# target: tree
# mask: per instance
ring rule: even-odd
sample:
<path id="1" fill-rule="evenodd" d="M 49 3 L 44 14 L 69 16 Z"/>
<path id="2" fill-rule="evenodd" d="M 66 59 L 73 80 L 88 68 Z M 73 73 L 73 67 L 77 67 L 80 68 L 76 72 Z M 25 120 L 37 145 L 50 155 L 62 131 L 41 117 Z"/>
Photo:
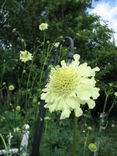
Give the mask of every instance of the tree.
<path id="1" fill-rule="evenodd" d="M 57 37 L 62 36 L 70 36 L 74 38 L 76 38 L 76 47 L 87 50 L 87 47 L 92 48 L 96 48 L 96 46 L 100 47 L 107 43 L 110 38 L 110 33 L 111 31 L 106 27 L 108 26 L 103 26 L 100 24 L 99 17 L 93 15 L 89 15 L 86 8 L 91 7 L 92 0 L 84 1 L 86 0 L 59 0 L 61 1 L 53 0 L 48 0 L 50 1 L 44 0 L 39 0 L 41 1 L 33 0 L 12 0 L 14 1 L 6 0 L 8 1 L 3 0 L 0 2 L 1 4 L 1 22 L 0 26 L 1 42 L 5 44 L 11 44 L 15 49 L 16 47 L 20 49 L 22 46 L 22 42 L 26 41 L 27 48 L 31 49 L 34 45 L 36 45 L 38 40 L 41 40 L 41 33 L 38 28 L 38 25 L 43 22 L 47 22 L 49 24 L 49 28 L 47 32 L 47 38 L 52 41 L 56 39 Z M 13 33 L 15 29 L 16 31 L 17 32 Z"/>

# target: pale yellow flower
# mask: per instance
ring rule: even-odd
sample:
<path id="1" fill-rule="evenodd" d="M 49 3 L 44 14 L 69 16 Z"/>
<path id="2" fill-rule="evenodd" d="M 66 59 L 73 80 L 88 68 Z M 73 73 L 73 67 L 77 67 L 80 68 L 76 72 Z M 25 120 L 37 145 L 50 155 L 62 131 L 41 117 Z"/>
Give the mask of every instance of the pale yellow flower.
<path id="1" fill-rule="evenodd" d="M 86 128 L 90 131 L 93 129 L 91 128 L 93 127 L 89 126 Z"/>
<path id="2" fill-rule="evenodd" d="M 39 30 L 43 31 L 47 29 L 48 29 L 48 24 L 46 23 L 41 23 L 39 26 Z"/>
<path id="3" fill-rule="evenodd" d="M 24 68 L 23 73 L 26 73 L 26 70 Z"/>
<path id="4" fill-rule="evenodd" d="M 3 117 L 2 115 L 0 119 L 1 121 L 2 123 L 5 119 L 4 115 Z"/>
<path id="5" fill-rule="evenodd" d="M 115 127 L 115 124 L 112 124 L 111 127 Z"/>
<path id="6" fill-rule="evenodd" d="M 55 42 L 57 43 L 54 43 L 54 47 L 58 48 L 56 47 L 58 47 L 60 43 L 59 42 Z"/>
<path id="7" fill-rule="evenodd" d="M 12 31 L 13 33 L 16 32 L 16 28 L 13 28 Z"/>
<path id="8" fill-rule="evenodd" d="M 31 58 L 33 57 L 31 53 L 29 51 L 25 50 L 26 51 L 20 51 L 20 60 L 25 63 L 26 62 L 33 59 Z"/>
<path id="9" fill-rule="evenodd" d="M 109 86 L 112 87 L 113 85 L 113 83 L 109 83 Z"/>
<path id="10" fill-rule="evenodd" d="M 50 120 L 52 119 L 48 116 L 44 117 L 44 120 Z"/>
<path id="11" fill-rule="evenodd" d="M 98 67 L 91 69 L 91 67 L 87 65 L 87 63 L 80 64 L 79 60 L 80 58 L 80 56 L 76 54 L 74 56 L 74 60 L 69 64 L 65 63 L 65 61 L 61 61 L 61 66 L 56 66 L 55 68 L 51 68 L 51 72 L 50 73 L 48 82 L 45 87 L 46 88 L 42 90 L 43 92 L 41 95 L 41 99 L 45 100 L 46 104 L 45 103 L 45 108 L 48 108 L 50 112 L 59 111 L 61 111 L 62 112 L 60 118 L 61 119 L 69 118 L 71 111 L 74 111 L 76 117 L 78 117 L 82 115 L 83 113 L 81 106 L 87 103 L 90 109 L 93 109 L 95 105 L 95 101 L 94 101 L 99 95 L 99 88 L 96 88 L 95 86 L 96 82 L 94 77 L 96 71 L 100 71 Z"/>
<path id="12" fill-rule="evenodd" d="M 21 109 L 22 108 L 18 105 L 17 107 L 16 105 L 16 111 L 20 111 Z"/>
<path id="13" fill-rule="evenodd" d="M 117 92 L 116 92 L 114 94 L 117 98 Z"/>
<path id="14" fill-rule="evenodd" d="M 18 133 L 22 130 L 18 127 L 14 127 L 16 128 L 13 128 L 14 133 Z"/>
<path id="15" fill-rule="evenodd" d="M 9 87 L 9 91 L 13 91 L 15 89 L 14 85 L 9 85 L 8 89 Z"/>
<path id="16" fill-rule="evenodd" d="M 33 103 L 37 103 L 37 98 L 35 96 L 32 101 Z"/>
<path id="17" fill-rule="evenodd" d="M 96 144 L 92 143 L 91 142 L 88 146 L 88 149 L 92 152 L 96 152 L 97 148 Z"/>
<path id="18" fill-rule="evenodd" d="M 6 85 L 6 82 L 1 83 L 4 85 Z"/>

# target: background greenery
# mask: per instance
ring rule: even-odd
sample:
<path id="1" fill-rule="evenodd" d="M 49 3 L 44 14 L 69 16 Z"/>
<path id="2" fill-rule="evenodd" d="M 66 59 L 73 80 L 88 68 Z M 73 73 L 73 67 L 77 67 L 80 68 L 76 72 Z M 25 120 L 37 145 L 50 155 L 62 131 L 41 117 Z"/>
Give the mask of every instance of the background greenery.
<path id="1" fill-rule="evenodd" d="M 102 111 L 107 90 L 109 93 L 109 97 L 107 103 L 106 112 L 112 104 L 114 97 L 113 93 L 117 90 L 117 83 L 116 79 L 117 71 L 117 47 L 115 46 L 114 39 L 112 43 L 110 40 L 113 36 L 113 30 L 110 30 L 106 22 L 102 25 L 98 16 L 89 14 L 87 9 L 92 7 L 92 0 L 48 0 L 1 0 L 0 3 L 1 8 L 0 9 L 0 132 L 7 141 L 7 136 L 10 131 L 14 134 L 13 145 L 11 146 L 19 146 L 21 138 L 21 130 L 24 123 L 29 123 L 31 127 L 31 133 L 30 150 L 34 132 L 35 124 L 38 114 L 39 100 L 41 92 L 43 79 L 44 70 L 46 69 L 48 60 L 55 54 L 54 42 L 60 42 L 65 36 L 69 36 L 74 39 L 75 47 L 75 53 L 81 54 L 81 62 L 87 61 L 89 65 L 93 67 L 97 66 L 100 67 L 100 71 L 97 75 L 98 83 L 97 85 L 101 88 L 100 95 L 96 102 L 97 104 L 95 109 L 91 112 L 90 119 L 89 125 L 93 125 L 93 131 L 89 133 L 89 136 L 86 144 L 86 151 L 88 150 L 87 146 L 92 140 L 98 136 L 98 127 L 99 129 L 98 119 L 99 115 Z M 46 152 L 51 151 L 51 156 L 60 155 L 60 156 L 67 155 L 69 156 L 70 152 L 67 148 L 70 146 L 72 118 L 68 121 L 59 121 L 59 118 L 53 115 L 52 117 L 52 121 L 47 121 L 47 126 L 44 130 L 44 137 L 41 150 L 44 156 Z M 115 127 L 108 126 L 109 129 L 103 137 L 103 147 L 100 155 L 115 156 L 117 152 L 115 146 L 117 143 L 113 144 L 116 132 L 116 121 L 114 121 Z M 85 129 L 83 126 L 88 117 L 83 117 L 82 121 L 79 122 L 79 141 L 80 145 L 79 152 L 81 152 L 84 147 L 84 143 L 86 140 L 86 134 L 81 132 Z M 33 61 L 25 64 L 19 60 L 19 54 L 20 50 L 26 50 L 30 51 L 33 55 Z M 38 25 L 44 22 L 48 23 L 49 27 L 45 32 L 41 32 L 38 27 Z M 115 106 L 110 115 L 111 121 L 117 117 L 116 112 L 117 106 Z M 66 47 L 62 47 L 61 59 L 65 59 L 66 53 Z M 12 84 L 15 86 L 15 90 L 11 91 L 8 90 L 8 86 Z M 15 106 L 20 106 L 22 110 L 17 111 Z M 3 144 L 0 140 L 0 148 L 3 148 Z M 18 131 L 13 130 L 17 127 L 21 129 Z"/>

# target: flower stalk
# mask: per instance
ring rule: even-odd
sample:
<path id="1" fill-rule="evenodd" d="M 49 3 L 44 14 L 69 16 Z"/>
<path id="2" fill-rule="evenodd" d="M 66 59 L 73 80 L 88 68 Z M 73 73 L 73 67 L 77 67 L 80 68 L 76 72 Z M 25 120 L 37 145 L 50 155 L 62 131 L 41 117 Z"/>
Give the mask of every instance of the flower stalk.
<path id="1" fill-rule="evenodd" d="M 109 110 L 108 109 L 108 113 L 109 115 L 115 105 L 117 97 L 117 96 L 115 96 L 112 104 Z"/>
<path id="2" fill-rule="evenodd" d="M 105 111 L 106 107 L 109 95 L 110 94 L 106 93 L 106 96 L 103 109 L 103 114 Z"/>
<path id="3" fill-rule="evenodd" d="M 75 156 L 76 156 L 77 150 L 77 132 L 78 128 L 77 130 L 78 126 L 77 122 L 78 118 L 74 115 L 74 120 L 73 127 L 73 131 L 72 142 L 73 140 L 72 145 L 72 155 Z"/>

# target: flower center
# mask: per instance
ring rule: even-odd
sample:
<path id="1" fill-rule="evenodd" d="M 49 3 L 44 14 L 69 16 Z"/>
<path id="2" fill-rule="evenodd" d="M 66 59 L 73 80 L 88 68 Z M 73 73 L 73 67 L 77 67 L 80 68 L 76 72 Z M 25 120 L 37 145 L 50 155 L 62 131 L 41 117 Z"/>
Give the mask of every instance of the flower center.
<path id="1" fill-rule="evenodd" d="M 23 57 L 26 58 L 28 57 L 28 52 L 27 52 L 23 54 Z"/>
<path id="2" fill-rule="evenodd" d="M 66 95 L 73 91 L 76 87 L 78 83 L 78 75 L 77 70 L 73 69 L 75 68 L 69 67 L 64 67 L 60 68 L 57 68 L 55 72 L 53 74 L 51 82 L 53 88 L 55 92 L 59 93 L 61 95 Z"/>

